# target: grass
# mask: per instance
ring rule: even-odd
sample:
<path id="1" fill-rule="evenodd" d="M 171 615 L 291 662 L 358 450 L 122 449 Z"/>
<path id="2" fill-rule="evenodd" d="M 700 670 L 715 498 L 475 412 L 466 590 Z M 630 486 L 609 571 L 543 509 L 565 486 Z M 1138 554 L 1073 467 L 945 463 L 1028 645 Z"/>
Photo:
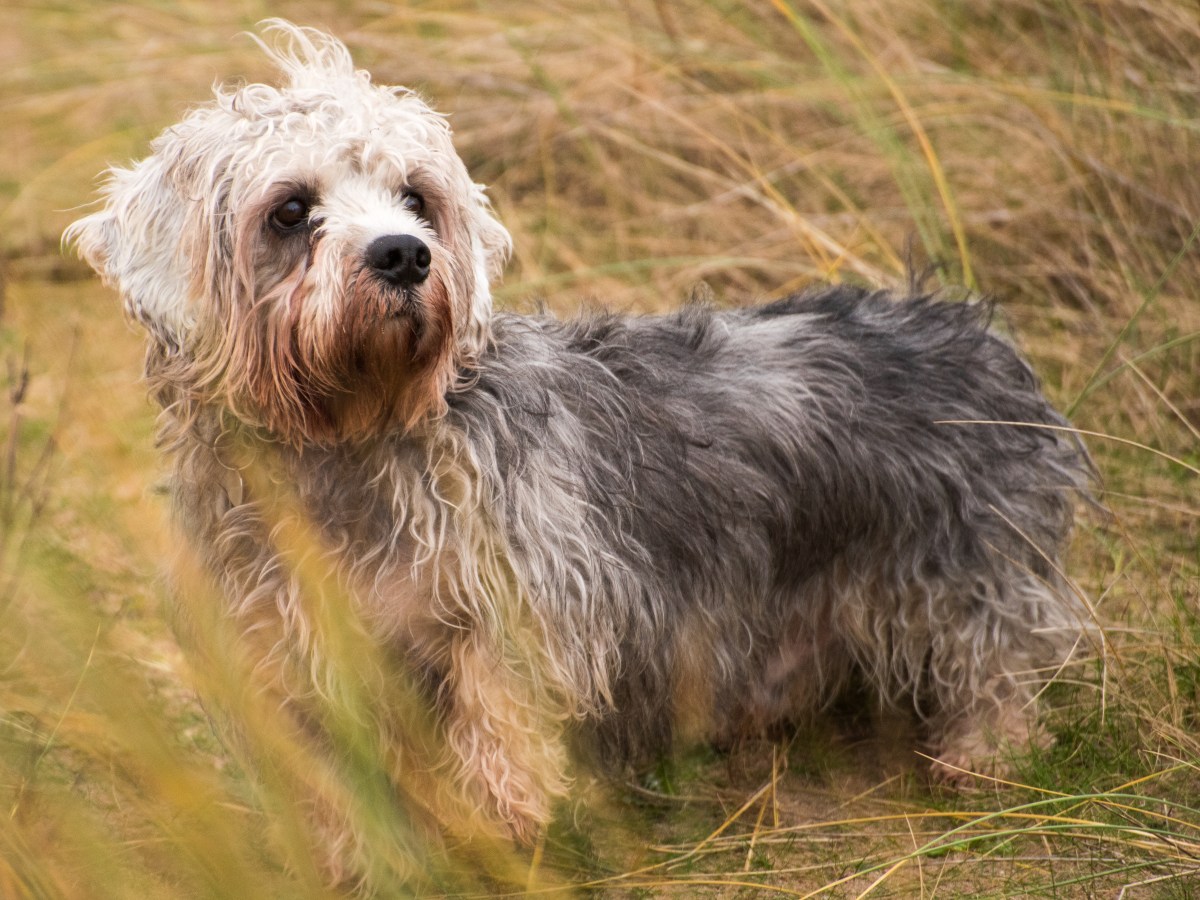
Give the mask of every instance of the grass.
<path id="1" fill-rule="evenodd" d="M 701 750 L 628 787 L 595 786 L 558 820 L 538 858 L 450 847 L 440 856 L 399 840 L 403 812 L 387 804 L 374 810 L 383 857 L 425 873 L 425 894 L 559 893 L 567 883 L 603 896 L 1190 897 L 1200 890 L 1200 246 L 1200 15 L 1189 0 L 1089 4 L 1044 0 L 985 5 L 933 0 L 721 2 L 363 4 L 66 0 L 9 9 L 0 80 L 6 151 L 0 158 L 0 250 L 3 254 L 4 458 L 0 471 L 0 896 L 19 898 L 324 897 L 298 846 L 296 816 L 269 780 L 262 791 L 223 751 L 193 693 L 197 681 L 166 628 L 168 602 L 158 574 L 175 549 L 154 486 L 153 412 L 136 382 L 142 340 L 120 321 L 117 301 L 58 251 L 58 236 L 106 163 L 134 158 L 218 77 L 270 78 L 244 30 L 271 13 L 335 29 L 379 80 L 417 86 L 452 114 L 459 147 L 477 180 L 487 183 L 517 246 L 499 301 L 518 309 L 543 299 L 561 313 L 594 300 L 629 311 L 668 309 L 697 289 L 728 305 L 776 296 L 821 279 L 900 284 L 911 264 L 946 286 L 969 283 L 996 296 L 1056 402 L 1089 434 L 1112 518 L 1084 518 L 1069 569 L 1103 622 L 1111 652 L 1064 672 L 1047 697 L 1055 747 L 1028 760 L 1016 781 L 958 798 L 929 793 L 895 723 L 831 717 L 777 745 L 756 743 L 725 757 Z M 407 889 L 384 875 L 385 895 Z"/>

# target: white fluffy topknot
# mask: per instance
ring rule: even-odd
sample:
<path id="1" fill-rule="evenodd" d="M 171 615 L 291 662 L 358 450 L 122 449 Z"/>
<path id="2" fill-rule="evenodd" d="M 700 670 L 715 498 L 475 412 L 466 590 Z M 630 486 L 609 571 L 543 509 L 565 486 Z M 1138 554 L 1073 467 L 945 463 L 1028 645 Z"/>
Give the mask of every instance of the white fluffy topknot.
<path id="1" fill-rule="evenodd" d="M 286 76 L 290 87 L 299 88 L 322 86 L 341 78 L 357 78 L 367 82 L 371 80 L 368 71 L 356 69 L 348 49 L 341 41 L 326 33 L 314 28 L 297 25 L 281 18 L 268 18 L 260 23 L 261 38 L 257 33 L 249 35 Z M 278 40 L 271 42 L 265 40 L 265 36 L 277 36 Z"/>

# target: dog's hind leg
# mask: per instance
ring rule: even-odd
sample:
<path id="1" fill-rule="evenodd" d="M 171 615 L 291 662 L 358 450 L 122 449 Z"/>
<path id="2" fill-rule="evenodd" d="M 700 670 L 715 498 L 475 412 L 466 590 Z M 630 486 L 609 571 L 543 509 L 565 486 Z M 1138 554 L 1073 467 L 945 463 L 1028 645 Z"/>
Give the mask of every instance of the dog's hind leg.
<path id="1" fill-rule="evenodd" d="M 976 595 L 964 599 L 971 615 L 947 619 L 941 630 L 933 632 L 927 683 L 937 706 L 925 720 L 935 759 L 931 770 L 935 781 L 960 787 L 972 784 L 975 775 L 1004 778 L 1012 771 L 1011 756 L 1048 743 L 1048 737 L 1037 725 L 1036 696 L 1045 681 L 1054 675 L 1054 668 L 1070 659 L 1082 624 L 1072 617 L 1072 607 L 1051 587 L 1028 572 L 1009 572 L 1010 579 L 998 587 L 976 586 Z"/>

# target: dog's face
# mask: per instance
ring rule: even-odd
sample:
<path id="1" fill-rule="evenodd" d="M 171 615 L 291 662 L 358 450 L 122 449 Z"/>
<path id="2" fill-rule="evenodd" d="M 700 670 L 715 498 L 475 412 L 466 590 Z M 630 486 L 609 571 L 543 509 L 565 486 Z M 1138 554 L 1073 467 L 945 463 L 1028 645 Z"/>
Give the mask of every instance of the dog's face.
<path id="1" fill-rule="evenodd" d="M 151 372 L 196 400 L 221 403 L 247 421 L 266 427 L 286 440 L 328 442 L 364 437 L 385 428 L 406 427 L 440 412 L 457 371 L 483 348 L 491 307 L 489 279 L 498 275 L 509 250 L 510 240 L 455 151 L 447 122 L 410 91 L 372 85 L 366 73 L 355 71 L 346 47 L 325 35 L 277 21 L 268 27 L 285 38 L 283 49 L 266 49 L 287 76 L 282 88 L 254 84 L 223 91 L 154 141 L 151 156 L 131 168 L 110 170 L 103 209 L 76 222 L 66 233 L 89 263 L 122 293 L 126 309 L 152 336 Z"/>

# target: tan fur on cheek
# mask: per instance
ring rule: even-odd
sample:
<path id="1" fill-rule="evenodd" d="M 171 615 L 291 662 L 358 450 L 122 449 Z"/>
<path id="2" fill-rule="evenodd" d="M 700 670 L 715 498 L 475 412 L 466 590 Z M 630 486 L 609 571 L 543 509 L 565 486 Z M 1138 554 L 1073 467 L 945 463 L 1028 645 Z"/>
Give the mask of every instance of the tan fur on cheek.
<path id="1" fill-rule="evenodd" d="M 315 416 L 314 398 L 332 387 L 332 375 L 303 356 L 295 337 L 311 279 L 309 245 L 293 239 L 287 241 L 268 233 L 262 224 L 267 202 L 262 209 L 250 210 L 239 225 L 229 281 L 231 288 L 224 341 L 230 365 L 226 373 L 226 393 L 233 408 L 249 410 L 265 427 L 292 441 L 313 429 L 321 430 L 323 424 Z"/>

